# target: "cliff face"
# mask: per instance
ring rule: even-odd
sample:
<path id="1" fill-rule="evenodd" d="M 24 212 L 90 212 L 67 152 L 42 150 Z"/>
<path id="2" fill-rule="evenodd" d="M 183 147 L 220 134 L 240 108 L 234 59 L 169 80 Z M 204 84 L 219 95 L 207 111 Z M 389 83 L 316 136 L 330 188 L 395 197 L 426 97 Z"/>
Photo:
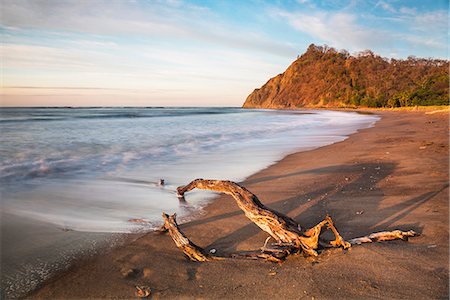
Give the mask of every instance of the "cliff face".
<path id="1" fill-rule="evenodd" d="M 271 79 L 259 89 L 255 89 L 247 98 L 242 107 L 247 108 L 282 108 L 315 107 L 360 106 L 378 107 L 387 106 L 392 107 L 416 105 L 444 105 L 449 103 L 449 73 L 449 62 L 444 60 L 430 59 L 419 59 L 412 56 L 406 60 L 388 60 L 374 54 L 370 51 L 365 51 L 356 56 L 352 56 L 346 51 L 339 52 L 332 48 L 310 45 L 307 51 L 289 66 L 285 72 Z"/>

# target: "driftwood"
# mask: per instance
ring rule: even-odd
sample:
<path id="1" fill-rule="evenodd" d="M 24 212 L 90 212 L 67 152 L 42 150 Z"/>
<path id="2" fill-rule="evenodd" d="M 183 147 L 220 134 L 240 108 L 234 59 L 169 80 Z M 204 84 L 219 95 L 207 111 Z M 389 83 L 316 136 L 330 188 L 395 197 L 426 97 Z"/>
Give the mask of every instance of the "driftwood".
<path id="1" fill-rule="evenodd" d="M 267 249 L 267 244 L 269 237 L 260 252 L 250 253 L 243 255 L 233 253 L 232 257 L 239 258 L 264 259 L 269 261 L 280 262 L 293 253 L 303 252 L 307 256 L 318 256 L 317 250 L 319 246 L 319 237 L 324 226 L 333 232 L 336 239 L 325 245 L 329 247 L 341 247 L 346 249 L 353 245 L 370 242 L 375 242 L 399 239 L 405 240 L 418 234 L 412 230 L 405 232 L 398 230 L 387 232 L 383 232 L 373 233 L 364 237 L 356 238 L 346 241 L 341 237 L 332 220 L 329 216 L 312 228 L 304 231 L 299 224 L 289 217 L 281 213 L 271 209 L 263 205 L 256 196 L 245 188 L 231 181 L 197 179 L 186 185 L 177 188 L 178 197 L 184 199 L 184 194 L 196 188 L 206 190 L 225 193 L 232 196 L 235 200 L 240 208 L 249 219 L 268 234 L 277 242 Z M 162 229 L 167 230 L 176 244 L 188 258 L 194 261 L 206 261 L 218 258 L 205 254 L 204 250 L 189 240 L 180 230 L 176 222 L 176 214 L 169 216 L 163 213 L 163 217 L 165 222 Z"/>
<path id="2" fill-rule="evenodd" d="M 162 230 L 168 230 L 170 235 L 175 243 L 191 261 L 206 261 L 210 260 L 202 248 L 196 245 L 187 238 L 179 229 L 178 225 L 176 221 L 176 213 L 171 216 L 163 213 L 164 223 Z"/>
<path id="3" fill-rule="evenodd" d="M 375 242 L 386 241 L 394 240 L 399 239 L 406 241 L 408 241 L 408 237 L 413 237 L 419 235 L 414 231 L 412 230 L 405 232 L 399 230 L 396 230 L 392 231 L 386 231 L 374 233 L 371 234 L 366 236 L 352 239 L 348 241 L 351 244 L 358 244 Z"/>

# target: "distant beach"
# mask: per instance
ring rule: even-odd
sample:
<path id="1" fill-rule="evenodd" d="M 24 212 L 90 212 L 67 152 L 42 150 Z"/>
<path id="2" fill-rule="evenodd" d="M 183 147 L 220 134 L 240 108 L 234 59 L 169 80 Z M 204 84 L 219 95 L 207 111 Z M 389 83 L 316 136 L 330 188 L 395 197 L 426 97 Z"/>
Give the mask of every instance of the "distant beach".
<path id="1" fill-rule="evenodd" d="M 277 163 L 247 178 L 241 184 L 256 194 L 262 202 L 272 208 L 289 215 L 306 228 L 314 225 L 327 214 L 332 216 L 343 237 L 347 239 L 376 231 L 400 229 L 413 229 L 421 233 L 420 237 L 412 238 L 409 242 L 397 241 L 356 246 L 347 251 L 337 249 L 325 251 L 317 258 L 291 257 L 281 265 L 264 262 L 231 259 L 223 261 L 196 263 L 187 261 L 168 235 L 151 233 L 111 251 L 77 263 L 66 272 L 54 278 L 28 296 L 35 299 L 62 298 L 133 298 L 136 284 L 150 287 L 154 298 L 258 299 L 289 298 L 319 299 L 340 298 L 409 298 L 413 295 L 418 298 L 437 299 L 448 298 L 448 125 L 448 113 L 427 114 L 422 111 L 374 111 L 382 118 L 374 127 L 360 130 L 343 141 L 313 150 L 289 155 Z M 267 236 L 246 218 L 229 196 L 221 196 L 206 206 L 205 213 L 196 219 L 183 222 L 182 230 L 196 243 L 223 256 L 248 250 L 260 249 Z M 192 194 L 186 195 L 187 204 L 194 198 Z"/>

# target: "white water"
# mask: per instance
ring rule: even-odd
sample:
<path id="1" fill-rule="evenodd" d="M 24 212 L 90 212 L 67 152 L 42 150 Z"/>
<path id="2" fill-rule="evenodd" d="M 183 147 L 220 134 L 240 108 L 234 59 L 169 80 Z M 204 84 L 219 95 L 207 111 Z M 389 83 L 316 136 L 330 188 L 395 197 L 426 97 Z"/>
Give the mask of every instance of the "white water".
<path id="1" fill-rule="evenodd" d="M 375 121 L 376 117 L 351 113 L 324 111 L 257 111 L 225 108 L 157 109 L 127 109 L 55 109 L 3 110 L 1 122 L 2 142 L 2 156 L 1 171 L 3 208 L 12 214 L 54 224 L 60 227 L 79 231 L 100 232 L 128 232 L 159 223 L 161 212 L 177 212 L 182 215 L 187 214 L 178 204 L 174 194 L 176 186 L 185 184 L 198 177 L 224 179 L 239 181 L 294 151 L 309 149 L 340 141 L 359 128 L 366 127 Z M 195 207 L 201 206 L 208 198 L 206 193 L 196 196 L 190 196 L 190 203 Z M 147 225 L 127 222 L 135 217 L 149 221 Z M 159 178 L 164 178 L 167 184 L 163 189 L 155 184 Z"/>

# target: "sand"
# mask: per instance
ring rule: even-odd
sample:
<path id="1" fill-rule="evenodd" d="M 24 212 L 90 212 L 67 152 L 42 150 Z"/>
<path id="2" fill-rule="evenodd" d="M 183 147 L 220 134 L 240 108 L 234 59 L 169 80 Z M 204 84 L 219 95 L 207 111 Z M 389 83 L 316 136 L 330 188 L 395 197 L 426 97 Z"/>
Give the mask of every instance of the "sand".
<path id="1" fill-rule="evenodd" d="M 289 257 L 283 264 L 233 259 L 203 263 L 188 262 L 168 235 L 150 233 L 117 249 L 77 264 L 68 271 L 47 282 L 39 289 L 30 294 L 29 298 L 134 298 L 135 285 L 147 285 L 152 289 L 152 299 L 268 299 L 391 298 L 448 299 L 449 259 L 449 239 L 448 140 L 449 126 L 447 113 L 426 114 L 422 111 L 400 112 L 376 111 L 382 118 L 373 128 L 365 129 L 351 136 L 345 141 L 314 150 L 290 155 L 274 165 L 248 178 L 242 184 L 258 196 L 263 203 L 292 217 L 306 228 L 314 225 L 330 213 L 344 238 L 348 239 L 376 231 L 400 229 L 417 231 L 422 234 L 408 242 L 395 241 L 355 246 L 349 250 L 335 249 L 323 251 L 318 258 L 306 258 L 301 255 Z M 184 224 L 181 228 L 196 243 L 207 249 L 215 249 L 220 256 L 261 247 L 267 235 L 247 219 L 229 196 L 220 196 L 207 207 L 204 214 L 194 221 Z"/>

